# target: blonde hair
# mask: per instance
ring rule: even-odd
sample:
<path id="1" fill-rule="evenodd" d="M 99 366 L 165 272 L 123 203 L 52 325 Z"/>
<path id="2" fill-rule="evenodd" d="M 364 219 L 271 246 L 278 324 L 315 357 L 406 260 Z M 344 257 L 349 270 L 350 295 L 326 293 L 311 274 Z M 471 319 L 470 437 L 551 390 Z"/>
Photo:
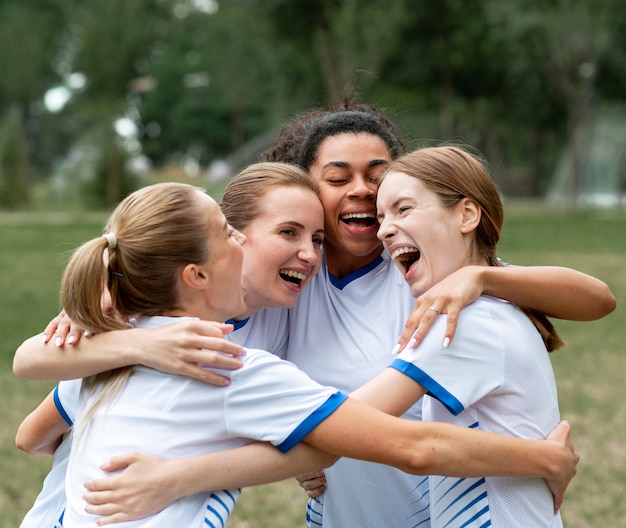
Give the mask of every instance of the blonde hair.
<path id="1" fill-rule="evenodd" d="M 428 189 L 437 195 L 444 207 L 454 207 L 464 198 L 471 198 L 481 208 L 481 219 L 475 231 L 476 241 L 476 250 L 487 262 L 491 266 L 503 266 L 496 253 L 504 218 L 504 210 L 497 188 L 490 175 L 485 160 L 476 153 L 470 153 L 467 147 L 445 145 L 420 149 L 404 155 L 390 163 L 385 172 L 399 172 L 418 179 Z M 534 323 L 541 335 L 548 351 L 558 350 L 564 344 L 553 325 L 543 313 L 527 307 L 520 307 Z"/>
<path id="2" fill-rule="evenodd" d="M 249 166 L 236 175 L 226 187 L 221 203 L 221 208 L 230 225 L 239 231 L 243 231 L 258 217 L 261 212 L 263 198 L 271 189 L 279 187 L 298 187 L 310 190 L 318 196 L 318 187 L 304 170 L 294 165 L 278 162 L 261 162 Z"/>
<path id="3" fill-rule="evenodd" d="M 131 194 L 116 207 L 108 221 L 105 234 L 87 242 L 75 251 L 64 273 L 61 289 L 61 300 L 64 309 L 72 320 L 85 329 L 96 332 L 127 328 L 119 319 L 126 320 L 133 316 L 163 314 L 177 307 L 177 282 L 180 271 L 189 263 L 204 263 L 210 258 L 207 241 L 211 237 L 209 215 L 198 194 L 205 191 L 191 185 L 176 183 L 162 183 L 143 188 Z M 91 419 L 99 406 L 117 394 L 126 381 L 133 367 L 128 367 L 102 373 L 86 379 L 83 385 L 90 395 L 101 389 L 89 410 L 85 424 Z M 104 308 L 101 303 L 106 289 L 110 292 L 114 313 Z"/>

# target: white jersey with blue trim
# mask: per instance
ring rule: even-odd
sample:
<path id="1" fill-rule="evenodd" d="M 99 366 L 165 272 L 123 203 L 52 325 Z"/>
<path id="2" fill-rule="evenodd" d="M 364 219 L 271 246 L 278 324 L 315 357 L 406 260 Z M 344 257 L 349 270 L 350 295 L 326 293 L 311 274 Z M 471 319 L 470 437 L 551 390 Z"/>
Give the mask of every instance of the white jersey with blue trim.
<path id="1" fill-rule="evenodd" d="M 32 507 L 23 518 L 20 528 L 58 528 L 62 526 L 63 514 L 66 502 L 65 497 L 65 478 L 67 465 L 69 458 L 71 442 L 71 430 L 63 438 L 60 444 L 55 451 L 51 468 L 43 483 L 42 489 L 36 498 Z M 59 413 L 70 427 L 72 427 L 78 410 L 80 389 L 82 384 L 82 380 L 61 381 L 54 389 L 54 402 Z"/>
<path id="2" fill-rule="evenodd" d="M 454 340 L 446 350 L 441 347 L 447 318 L 440 315 L 418 349 L 404 351 L 390 366 L 408 375 L 428 391 L 424 401 L 424 420 L 451 423 L 504 435 L 529 439 L 544 439 L 560 420 L 556 384 L 550 360 L 541 336 L 529 318 L 516 307 L 505 301 L 483 296 L 461 311 Z M 544 479 L 508 477 L 458 478 L 430 476 L 431 526 L 435 528 L 475 528 L 486 526 L 513 528 L 530 526 L 555 528 L 562 526 L 560 516 L 553 513 L 553 497 Z"/>
<path id="3" fill-rule="evenodd" d="M 135 367 L 128 381 L 117 396 L 98 410 L 87 426 L 81 424 L 82 409 L 77 418 L 66 480 L 67 506 L 64 519 L 64 528 L 95 527 L 96 516 L 84 513 L 84 481 L 107 475 L 99 468 L 102 462 L 119 453 L 138 451 L 169 459 L 194 456 L 234 448 L 258 440 L 270 442 L 283 452 L 289 450 L 342 404 L 347 397 L 335 389 L 317 384 L 292 364 L 262 350 L 247 349 L 242 369 L 227 372 L 233 382 L 227 387 L 215 387 L 194 379 L 166 374 L 144 367 Z M 159 513 L 144 519 L 122 523 L 119 527 L 207 526 L 224 527 L 240 493 L 239 489 L 197 494 L 179 499 Z M 146 328 L 159 326 L 181 320 L 180 318 L 153 317 L 138 319 L 137 325 Z"/>
<path id="4" fill-rule="evenodd" d="M 288 342 L 288 322 L 289 314 L 287 309 L 283 308 L 266 308 L 255 313 L 245 320 L 239 321 L 228 320 L 227 322 L 234 325 L 234 330 L 226 336 L 227 339 L 240 345 L 246 347 L 262 349 L 272 353 L 283 359 L 286 358 Z"/>
<path id="5" fill-rule="evenodd" d="M 295 307 L 290 310 L 290 332 L 287 358 L 320 383 L 333 386 L 350 393 L 381 372 L 392 360 L 391 352 L 415 303 L 401 274 L 386 253 L 367 266 L 339 280 L 330 275 L 324 262 L 320 271 L 303 290 Z M 310 500 L 307 509 L 307 523 L 309 527 L 344 528 L 349 526 L 370 527 L 428 527 L 428 477 L 412 475 L 386 465 L 343 458 L 325 471 L 328 490 L 319 498 Z M 403 416 L 415 420 L 421 419 L 421 401 Z"/>

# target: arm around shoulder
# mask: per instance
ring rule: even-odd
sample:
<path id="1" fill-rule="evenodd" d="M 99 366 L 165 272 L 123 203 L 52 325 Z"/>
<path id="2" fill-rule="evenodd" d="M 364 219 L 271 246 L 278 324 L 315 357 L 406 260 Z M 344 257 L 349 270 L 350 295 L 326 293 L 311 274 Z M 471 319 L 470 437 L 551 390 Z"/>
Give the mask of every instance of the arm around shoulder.
<path id="1" fill-rule="evenodd" d="M 484 293 L 506 299 L 518 305 L 537 310 L 550 317 L 578 321 L 590 321 L 599 319 L 611 313 L 616 308 L 616 299 L 607 284 L 597 278 L 570 268 L 551 266 L 520 266 L 511 265 L 503 267 L 482 267 Z"/>

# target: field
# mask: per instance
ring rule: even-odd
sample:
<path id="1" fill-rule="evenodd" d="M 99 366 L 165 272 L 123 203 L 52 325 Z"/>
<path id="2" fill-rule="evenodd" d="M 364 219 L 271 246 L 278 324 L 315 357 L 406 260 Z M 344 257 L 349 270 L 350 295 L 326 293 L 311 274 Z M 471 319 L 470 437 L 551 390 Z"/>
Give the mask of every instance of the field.
<path id="1" fill-rule="evenodd" d="M 562 416 L 573 424 L 573 443 L 582 456 L 578 474 L 570 486 L 562 512 L 565 524 L 570 528 L 613 527 L 623 526 L 626 510 L 623 492 L 626 482 L 626 413 L 624 377 L 626 373 L 626 322 L 622 308 L 626 300 L 626 211 L 593 210 L 576 212 L 546 209 L 539 206 L 507 203 L 507 217 L 499 254 L 507 262 L 526 265 L 542 264 L 568 266 L 599 277 L 609 285 L 618 299 L 618 310 L 601 320 L 593 322 L 555 322 L 567 344 L 566 348 L 551 356 L 558 381 Z M 47 383 L 34 383 L 16 379 L 11 372 L 12 353 L 26 337 L 41 331 L 59 308 L 58 289 L 62 270 L 70 251 L 81 242 L 100 233 L 105 219 L 104 214 L 5 214 L 0 215 L 0 379 L 8 397 L 0 412 L 2 427 L 0 434 L 0 528 L 15 528 L 31 504 L 49 467 L 49 459 L 24 455 L 14 447 L 14 434 L 21 420 L 54 385 Z M 305 499 L 293 480 L 246 490 L 229 525 L 233 528 L 291 528 L 303 525 Z"/>

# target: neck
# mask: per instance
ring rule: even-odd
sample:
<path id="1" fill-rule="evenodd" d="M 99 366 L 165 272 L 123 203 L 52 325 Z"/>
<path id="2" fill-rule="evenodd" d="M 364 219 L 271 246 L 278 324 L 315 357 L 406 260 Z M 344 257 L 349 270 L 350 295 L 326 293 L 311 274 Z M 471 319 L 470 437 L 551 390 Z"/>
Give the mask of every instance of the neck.
<path id="1" fill-rule="evenodd" d="M 383 250 L 382 246 L 377 247 L 375 250 L 365 255 L 355 255 L 332 246 L 324 244 L 324 254 L 328 270 L 331 275 L 338 279 L 342 279 L 348 275 L 366 266 L 374 261 L 382 254 Z"/>

